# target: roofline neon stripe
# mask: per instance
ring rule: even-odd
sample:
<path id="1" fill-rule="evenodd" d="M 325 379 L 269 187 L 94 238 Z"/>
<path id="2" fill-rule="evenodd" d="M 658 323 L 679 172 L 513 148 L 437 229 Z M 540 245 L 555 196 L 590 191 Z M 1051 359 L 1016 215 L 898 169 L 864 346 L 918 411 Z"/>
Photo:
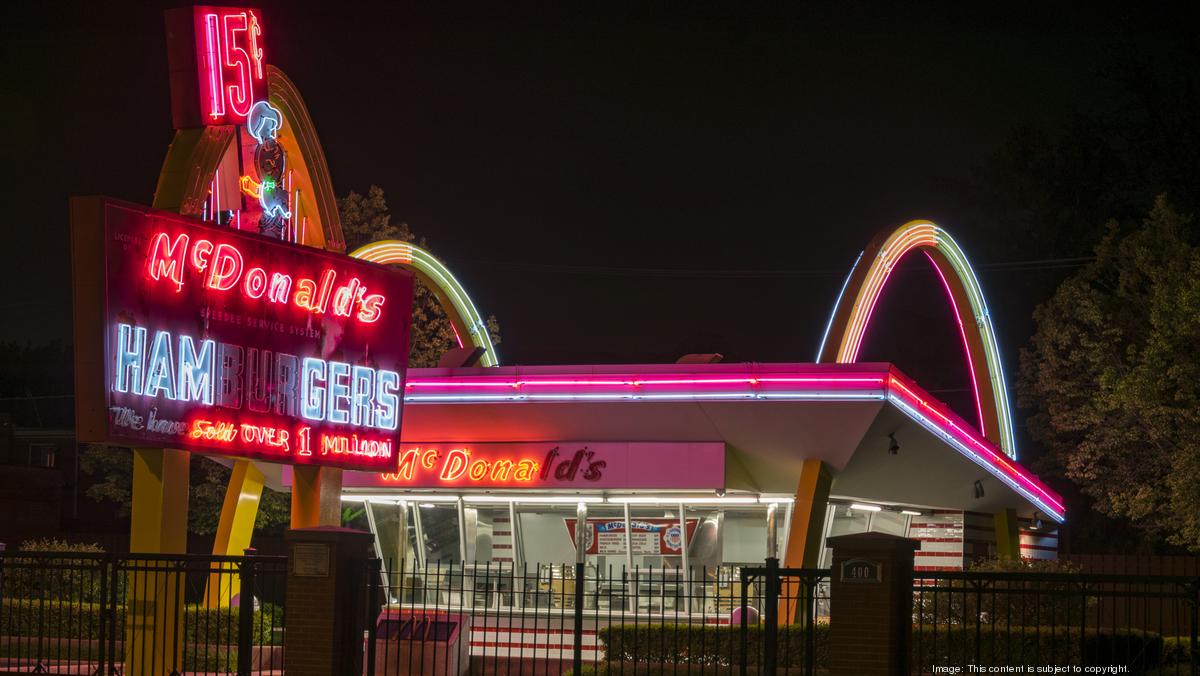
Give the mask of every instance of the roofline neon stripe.
<path id="1" fill-rule="evenodd" d="M 654 373 L 649 371 L 590 375 L 559 372 L 511 372 L 490 376 L 485 369 L 475 369 L 461 375 L 421 374 L 422 369 L 410 370 L 405 401 L 415 405 L 439 403 L 470 404 L 507 404 L 573 402 L 760 401 L 784 399 L 838 401 L 886 400 L 894 403 L 909 416 L 1059 522 L 1066 520 L 1062 498 L 984 437 L 958 415 L 893 370 L 837 372 L 847 367 L 794 365 L 801 372 L 759 371 L 752 367 L 744 371 L 727 371 L 718 376 L 698 373 L 688 377 L 677 370 Z"/>
<path id="2" fill-rule="evenodd" d="M 485 349 L 480 364 L 486 367 L 499 366 L 499 358 L 484 320 L 466 291 L 446 266 L 430 253 L 417 245 L 399 240 L 383 240 L 362 246 L 349 255 L 371 262 L 400 266 L 412 270 L 442 293 L 448 301 L 443 306 L 450 320 L 456 338 L 461 348 L 464 330 L 473 345 Z"/>

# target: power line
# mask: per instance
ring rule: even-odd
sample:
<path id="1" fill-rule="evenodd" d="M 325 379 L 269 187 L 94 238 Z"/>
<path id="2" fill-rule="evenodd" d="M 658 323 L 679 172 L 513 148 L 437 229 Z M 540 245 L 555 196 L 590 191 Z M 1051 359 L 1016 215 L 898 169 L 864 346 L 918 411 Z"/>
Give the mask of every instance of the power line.
<path id="1" fill-rule="evenodd" d="M 469 262 L 487 267 L 518 272 L 535 272 L 553 274 L 610 277 L 709 278 L 734 279 L 782 279 L 842 277 L 847 273 L 847 269 L 748 269 L 660 268 L 570 265 L 474 259 Z M 1074 269 L 1094 261 L 1095 257 L 1072 257 L 993 262 L 975 266 L 976 270 L 987 272 L 1018 272 Z M 907 270 L 928 269 L 923 265 L 915 265 L 898 266 L 897 270 Z"/>

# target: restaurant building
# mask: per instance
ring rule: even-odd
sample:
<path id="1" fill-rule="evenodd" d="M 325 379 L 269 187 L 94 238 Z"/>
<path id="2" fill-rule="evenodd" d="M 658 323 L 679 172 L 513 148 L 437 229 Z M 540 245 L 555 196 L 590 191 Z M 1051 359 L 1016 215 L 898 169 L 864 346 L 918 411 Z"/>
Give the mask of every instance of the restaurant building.
<path id="1" fill-rule="evenodd" d="M 403 241 L 374 242 L 347 255 L 330 174 L 313 121 L 297 88 L 263 53 L 267 34 L 261 11 L 235 7 L 194 7 L 167 12 L 167 32 L 175 130 L 150 208 L 103 198 L 75 198 L 71 204 L 75 280 L 77 429 L 81 441 L 134 448 L 131 550 L 151 553 L 185 552 L 189 463 L 193 452 L 233 469 L 220 517 L 213 554 L 236 555 L 252 545 L 252 534 L 263 486 L 290 491 L 292 528 L 341 526 L 343 505 L 363 505 L 386 576 L 441 570 L 442 566 L 524 572 L 538 579 L 537 587 L 562 602 L 578 541 L 584 548 L 586 569 L 610 572 L 656 570 L 660 612 L 698 588 L 725 590 L 747 564 L 760 564 L 773 553 L 787 567 L 829 566 L 825 537 L 871 531 L 919 539 L 918 569 L 957 571 L 977 556 L 1054 558 L 1058 526 L 1066 517 L 1062 499 L 1019 463 L 1001 356 L 983 291 L 963 249 L 943 227 L 921 219 L 884 231 L 866 245 L 839 292 L 813 363 L 723 364 L 716 355 L 689 355 L 674 364 L 503 366 L 475 303 L 447 266 L 419 246 Z M 969 373 L 974 406 L 968 420 L 887 363 L 859 363 L 859 351 L 879 298 L 896 266 L 910 257 L 924 257 L 935 267 L 963 344 L 961 355 L 946 360 Z M 407 369 L 410 299 L 414 282 L 430 288 L 445 310 L 459 344 L 442 358 L 441 369 Z M 700 612 L 722 615 L 721 592 Z"/>

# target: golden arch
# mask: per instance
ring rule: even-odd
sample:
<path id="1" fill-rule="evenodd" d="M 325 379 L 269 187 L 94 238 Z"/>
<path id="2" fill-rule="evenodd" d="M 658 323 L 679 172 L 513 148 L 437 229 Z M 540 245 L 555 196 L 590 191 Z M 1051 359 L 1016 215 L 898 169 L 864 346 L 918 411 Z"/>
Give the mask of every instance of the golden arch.
<path id="1" fill-rule="evenodd" d="M 1008 393 L 994 329 L 980 284 L 965 254 L 948 232 L 932 222 L 917 219 L 892 230 L 884 230 L 874 237 L 855 263 L 837 300 L 820 347 L 817 361 L 825 363 L 851 363 L 857 361 L 860 348 L 880 295 L 896 265 L 910 252 L 921 251 L 932 262 L 947 293 L 963 342 L 977 408 L 980 431 L 1012 458 L 1016 459 L 1016 448 Z"/>

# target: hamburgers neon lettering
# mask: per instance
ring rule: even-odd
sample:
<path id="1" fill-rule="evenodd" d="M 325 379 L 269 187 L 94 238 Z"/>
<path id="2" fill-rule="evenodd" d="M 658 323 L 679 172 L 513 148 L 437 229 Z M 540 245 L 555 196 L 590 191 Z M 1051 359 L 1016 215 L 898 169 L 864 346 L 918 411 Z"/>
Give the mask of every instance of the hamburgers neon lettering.
<path id="1" fill-rule="evenodd" d="M 253 261 L 247 262 L 239 248 L 229 243 L 214 244 L 211 240 L 199 238 L 192 240 L 186 232 L 172 237 L 164 231 L 152 236 L 147 258 L 147 272 L 151 280 L 172 282 L 178 292 L 191 279 L 212 291 L 241 293 L 247 300 L 276 304 L 288 304 L 315 315 L 329 314 L 339 317 L 353 318 L 364 323 L 375 323 L 381 316 L 385 298 L 382 294 L 373 293 L 356 277 L 341 282 L 335 269 L 325 267 L 318 276 L 293 278 L 288 272 L 252 265 Z"/>
<path id="2" fill-rule="evenodd" d="M 157 398 L 260 413 L 302 417 L 311 421 L 395 431 L 399 423 L 402 383 L 399 372 L 363 365 L 298 356 L 208 340 L 196 340 L 185 334 L 176 335 L 162 329 L 151 334 L 146 328 L 119 322 L 116 328 L 115 375 L 112 391 L 153 399 Z"/>

